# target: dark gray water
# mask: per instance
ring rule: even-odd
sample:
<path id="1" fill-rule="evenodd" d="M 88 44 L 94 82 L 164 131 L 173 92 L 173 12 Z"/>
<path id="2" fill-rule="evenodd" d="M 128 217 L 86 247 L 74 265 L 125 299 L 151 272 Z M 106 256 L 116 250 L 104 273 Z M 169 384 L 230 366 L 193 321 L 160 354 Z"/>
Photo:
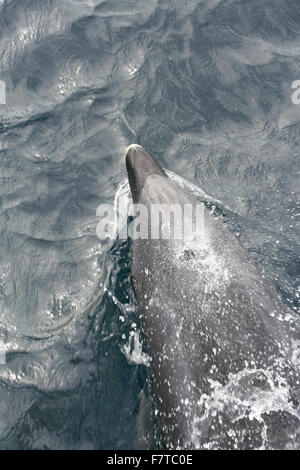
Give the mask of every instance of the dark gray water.
<path id="1" fill-rule="evenodd" d="M 140 143 L 155 155 L 164 166 L 194 183 L 226 207 L 224 218 L 256 263 L 265 270 L 285 304 L 295 311 L 299 310 L 299 232 L 296 225 L 299 212 L 299 172 L 300 106 L 292 103 L 292 82 L 300 79 L 300 13 L 298 0 L 116 0 L 102 1 L 0 0 L 0 79 L 6 83 L 6 105 L 0 104 L 0 339 L 6 350 L 6 365 L 0 365 L 0 448 L 26 449 L 133 448 L 139 393 L 145 379 L 146 367 L 124 350 L 134 329 L 136 313 L 129 281 L 130 256 L 128 243 L 101 243 L 96 236 L 96 210 L 99 203 L 113 203 L 117 189 L 125 178 L 123 151 L 129 143 Z"/>

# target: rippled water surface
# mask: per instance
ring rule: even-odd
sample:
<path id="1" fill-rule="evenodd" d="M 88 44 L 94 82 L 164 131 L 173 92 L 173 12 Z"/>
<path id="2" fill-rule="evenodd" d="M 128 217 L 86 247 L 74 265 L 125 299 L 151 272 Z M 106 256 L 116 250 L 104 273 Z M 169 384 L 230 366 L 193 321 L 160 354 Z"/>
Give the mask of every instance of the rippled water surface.
<path id="1" fill-rule="evenodd" d="M 0 365 L 0 448 L 58 448 L 133 448 L 140 389 L 145 381 L 146 367 L 129 348 L 135 344 L 136 311 L 129 280 L 130 256 L 128 242 L 100 242 L 96 236 L 96 207 L 102 203 L 113 203 L 116 192 L 125 178 L 124 151 L 128 143 L 137 142 L 156 155 L 162 165 L 195 184 L 225 207 L 224 220 L 237 235 L 250 255 L 267 273 L 285 304 L 296 311 L 299 307 L 299 231 L 296 226 L 299 209 L 299 172 L 300 106 L 292 103 L 292 82 L 300 79 L 300 12 L 297 0 L 167 0 L 63 0 L 0 0 L 0 79 L 6 83 L 6 105 L 0 104 L 0 338 L 6 350 L 6 365 Z"/>

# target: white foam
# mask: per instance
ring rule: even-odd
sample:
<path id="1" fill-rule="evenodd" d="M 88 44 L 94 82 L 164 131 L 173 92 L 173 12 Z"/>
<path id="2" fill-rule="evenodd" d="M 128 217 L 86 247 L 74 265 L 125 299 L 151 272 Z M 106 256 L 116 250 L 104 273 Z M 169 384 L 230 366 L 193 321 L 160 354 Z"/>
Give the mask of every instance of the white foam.
<path id="1" fill-rule="evenodd" d="M 238 421 L 245 418 L 251 421 L 255 420 L 262 423 L 261 437 L 262 441 L 261 449 L 266 447 L 267 425 L 264 419 L 264 415 L 274 412 L 286 412 L 300 419 L 299 410 L 295 409 L 290 400 L 290 389 L 285 378 L 281 376 L 279 370 L 267 370 L 245 367 L 244 369 L 235 374 L 230 374 L 227 383 L 224 385 L 214 380 L 209 380 L 211 387 L 211 394 L 203 394 L 198 402 L 199 412 L 198 417 L 194 419 L 193 431 L 192 435 L 195 446 L 199 445 L 199 438 L 201 434 L 201 428 L 205 427 L 205 423 L 209 423 L 213 417 L 220 413 L 229 417 L 233 425 Z M 264 382 L 264 387 L 256 386 L 252 385 L 247 388 L 247 379 L 250 383 L 252 378 L 262 379 Z M 218 443 L 212 441 L 205 446 L 210 449 L 217 447 Z M 235 437 L 234 425 L 232 430 L 227 431 L 228 436 Z M 236 442 L 238 446 L 238 439 Z"/>
<path id="2" fill-rule="evenodd" d="M 140 365 L 142 364 L 148 366 L 150 365 L 150 358 L 143 350 L 143 346 L 140 340 L 140 335 L 138 331 L 135 330 L 130 332 L 128 340 L 128 343 L 124 345 L 121 349 L 125 356 L 129 364 L 135 364 Z"/>

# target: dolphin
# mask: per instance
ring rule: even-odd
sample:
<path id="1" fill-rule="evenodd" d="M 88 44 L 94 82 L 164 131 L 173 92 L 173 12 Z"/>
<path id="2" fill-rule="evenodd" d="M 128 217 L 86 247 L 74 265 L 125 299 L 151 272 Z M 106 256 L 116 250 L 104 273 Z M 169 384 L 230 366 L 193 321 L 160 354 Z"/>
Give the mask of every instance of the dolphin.
<path id="1" fill-rule="evenodd" d="M 299 323 L 297 315 L 282 304 L 272 285 L 263 272 L 249 258 L 246 251 L 221 218 L 212 213 L 206 205 L 172 181 L 154 157 L 141 146 L 133 144 L 127 148 L 125 155 L 130 190 L 135 208 L 144 205 L 148 210 L 151 227 L 151 207 L 198 205 L 202 206 L 201 237 L 176 237 L 171 234 L 169 238 L 135 237 L 132 242 L 131 280 L 137 303 L 144 343 L 150 359 L 150 394 L 151 416 L 156 446 L 164 449 L 291 449 L 300 447 L 299 376 L 299 355 L 296 348 L 299 343 Z"/>

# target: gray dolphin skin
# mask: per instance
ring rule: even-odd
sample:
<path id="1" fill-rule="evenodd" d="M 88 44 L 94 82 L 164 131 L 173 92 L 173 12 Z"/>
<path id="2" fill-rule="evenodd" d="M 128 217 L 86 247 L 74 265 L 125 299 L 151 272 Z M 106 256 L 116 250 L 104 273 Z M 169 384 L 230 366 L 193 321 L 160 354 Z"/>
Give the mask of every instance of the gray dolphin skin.
<path id="1" fill-rule="evenodd" d="M 296 348 L 299 343 L 299 323 L 297 315 L 284 307 L 271 284 L 260 269 L 254 265 L 237 239 L 224 222 L 193 196 L 173 182 L 152 155 L 139 145 L 130 145 L 126 151 L 126 165 L 133 202 L 145 205 L 150 210 L 152 204 L 199 204 L 203 207 L 202 236 L 199 240 L 174 239 L 132 239 L 132 283 L 138 306 L 145 345 L 150 358 L 150 383 L 151 409 L 156 445 L 161 449 L 295 449 L 300 447 L 299 374 L 299 355 Z"/>

